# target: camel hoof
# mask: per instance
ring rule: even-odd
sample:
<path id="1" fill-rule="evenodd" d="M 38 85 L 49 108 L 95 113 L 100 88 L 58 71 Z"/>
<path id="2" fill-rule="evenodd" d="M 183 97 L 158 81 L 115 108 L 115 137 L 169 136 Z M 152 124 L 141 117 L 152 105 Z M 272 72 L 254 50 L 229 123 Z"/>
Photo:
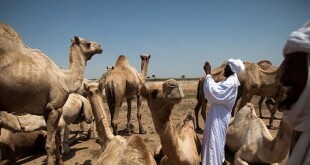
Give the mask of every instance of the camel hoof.
<path id="1" fill-rule="evenodd" d="M 62 151 L 62 155 L 65 156 L 69 155 L 70 153 L 70 149 L 68 148 L 69 149 L 65 149 Z"/>
<path id="2" fill-rule="evenodd" d="M 62 159 L 56 159 L 56 160 L 55 164 L 58 165 L 64 165 L 64 163 Z"/>
<path id="3" fill-rule="evenodd" d="M 267 128 L 271 130 L 277 130 L 277 127 L 275 127 L 272 125 L 268 125 Z"/>

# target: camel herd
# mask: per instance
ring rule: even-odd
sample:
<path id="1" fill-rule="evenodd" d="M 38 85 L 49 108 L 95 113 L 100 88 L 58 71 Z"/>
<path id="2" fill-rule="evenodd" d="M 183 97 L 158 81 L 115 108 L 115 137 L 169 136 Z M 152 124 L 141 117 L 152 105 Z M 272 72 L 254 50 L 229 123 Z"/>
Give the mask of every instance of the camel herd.
<path id="1" fill-rule="evenodd" d="M 195 117 L 191 109 L 181 118 L 175 127 L 171 124 L 170 117 L 175 105 L 181 102 L 184 95 L 182 90 L 177 81 L 170 79 L 163 82 L 146 82 L 149 61 L 151 56 L 147 54 L 140 55 L 141 61 L 141 73 L 131 66 L 126 56 L 120 55 L 116 61 L 115 65 L 107 70 L 98 80 L 89 80 L 84 77 L 86 62 L 96 54 L 100 54 L 104 51 L 99 44 L 76 36 L 72 38 L 69 55 L 70 65 L 66 70 L 60 68 L 47 56 L 39 50 L 30 48 L 25 45 L 17 32 L 4 23 L 0 23 L 0 126 L 1 130 L 0 141 L 0 156 L 2 163 L 14 163 L 19 157 L 17 147 L 22 146 L 30 148 L 43 148 L 34 144 L 40 139 L 44 143 L 47 156 L 47 164 L 64 164 L 62 156 L 68 154 L 70 150 L 68 145 L 69 129 L 69 124 L 84 121 L 90 124 L 94 123 L 100 139 L 99 142 L 102 152 L 96 164 L 137 164 L 154 165 L 158 164 L 165 165 L 200 165 L 200 159 L 201 143 L 194 128 L 201 129 L 198 124 L 198 113 L 202 105 L 201 113 L 204 120 L 206 116 L 207 100 L 204 99 L 203 90 L 204 78 L 200 78 L 197 89 L 197 104 L 195 108 Z M 238 99 L 241 99 L 236 114 L 233 110 L 232 118 L 229 125 L 226 144 L 228 148 L 235 153 L 234 164 L 263 163 L 279 163 L 288 155 L 292 130 L 281 122 L 277 136 L 273 139 L 263 121 L 256 116 L 253 106 L 250 102 L 254 95 L 260 96 L 260 113 L 263 100 L 267 98 L 266 104 L 271 114 L 269 126 L 272 127 L 273 118 L 279 103 L 285 96 L 285 90 L 279 82 L 279 75 L 281 68 L 274 67 L 269 61 L 262 61 L 258 63 L 245 62 L 246 71 L 238 75 L 241 85 L 238 90 Z M 147 134 L 141 122 L 142 116 L 140 111 L 142 99 L 146 100 L 149 108 L 157 135 L 161 143 L 153 153 L 149 152 L 143 139 L 138 135 L 131 135 L 131 101 L 135 96 L 137 100 L 137 117 L 139 125 L 139 134 Z M 131 137 L 127 139 L 119 135 L 118 124 L 120 109 L 125 98 L 127 102 L 127 119 L 126 134 Z M 226 62 L 223 65 L 212 70 L 212 76 L 217 81 L 224 80 L 223 72 Z M 109 124 L 103 102 L 103 93 L 105 95 L 111 117 Z M 32 142 L 26 144 L 25 139 Z"/>

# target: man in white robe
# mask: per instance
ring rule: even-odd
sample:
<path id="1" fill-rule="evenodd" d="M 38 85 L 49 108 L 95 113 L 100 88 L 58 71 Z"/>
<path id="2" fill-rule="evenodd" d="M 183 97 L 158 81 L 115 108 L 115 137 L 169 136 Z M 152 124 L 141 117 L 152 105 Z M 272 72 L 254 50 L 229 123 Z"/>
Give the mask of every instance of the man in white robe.
<path id="1" fill-rule="evenodd" d="M 292 140 L 291 151 L 287 162 L 285 163 L 288 165 L 310 165 L 310 96 L 310 19 L 304 26 L 296 31 L 292 32 L 285 45 L 283 51 L 284 59 L 281 65 L 283 72 L 280 80 L 283 85 L 288 89 L 286 95 L 288 96 L 281 102 L 280 106 L 283 110 L 284 108 L 282 120 L 292 127 L 294 131 Z"/>
<path id="2" fill-rule="evenodd" d="M 224 163 L 225 159 L 225 153 L 224 149 L 225 145 L 227 129 L 229 121 L 231 117 L 231 113 L 237 97 L 238 87 L 240 83 L 238 79 L 237 74 L 243 71 L 245 67 L 240 59 L 236 60 L 232 59 L 229 59 L 224 71 L 224 76 L 227 78 L 224 81 L 217 83 L 213 80 L 210 74 L 211 68 L 209 62 L 205 62 L 204 69 L 206 73 L 206 78 L 204 82 L 204 88 L 205 100 L 206 98 L 210 104 L 211 102 L 210 110 L 208 113 L 205 125 L 203 135 L 203 140 L 201 157 L 201 161 L 202 165 L 220 165 Z"/>

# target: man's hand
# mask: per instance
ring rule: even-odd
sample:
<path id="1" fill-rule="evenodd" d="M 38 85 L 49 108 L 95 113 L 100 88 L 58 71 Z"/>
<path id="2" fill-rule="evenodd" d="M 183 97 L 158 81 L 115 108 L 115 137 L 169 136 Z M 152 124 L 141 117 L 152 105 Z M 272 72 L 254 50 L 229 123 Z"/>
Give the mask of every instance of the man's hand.
<path id="1" fill-rule="evenodd" d="M 203 68 L 206 74 L 211 74 L 211 66 L 209 62 L 207 61 L 206 61 Z"/>

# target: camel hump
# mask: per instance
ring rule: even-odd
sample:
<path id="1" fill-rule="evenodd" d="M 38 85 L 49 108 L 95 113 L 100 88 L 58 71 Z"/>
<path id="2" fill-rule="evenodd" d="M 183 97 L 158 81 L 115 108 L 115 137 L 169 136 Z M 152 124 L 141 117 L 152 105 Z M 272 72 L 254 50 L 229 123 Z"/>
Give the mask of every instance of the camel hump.
<path id="1" fill-rule="evenodd" d="M 18 48 L 22 46 L 24 46 L 23 42 L 19 34 L 11 27 L 4 23 L 0 22 L 0 50 L 12 51 L 17 49 Z"/>
<path id="2" fill-rule="evenodd" d="M 125 55 L 120 55 L 117 60 L 115 66 L 116 67 L 125 66 L 126 65 L 130 66 L 128 61 Z"/>
<path id="3" fill-rule="evenodd" d="M 0 29 L 1 39 L 2 37 L 11 38 L 15 40 L 18 41 L 22 42 L 20 41 L 22 40 L 20 36 L 13 28 L 6 24 L 2 22 L 0 22 Z"/>

